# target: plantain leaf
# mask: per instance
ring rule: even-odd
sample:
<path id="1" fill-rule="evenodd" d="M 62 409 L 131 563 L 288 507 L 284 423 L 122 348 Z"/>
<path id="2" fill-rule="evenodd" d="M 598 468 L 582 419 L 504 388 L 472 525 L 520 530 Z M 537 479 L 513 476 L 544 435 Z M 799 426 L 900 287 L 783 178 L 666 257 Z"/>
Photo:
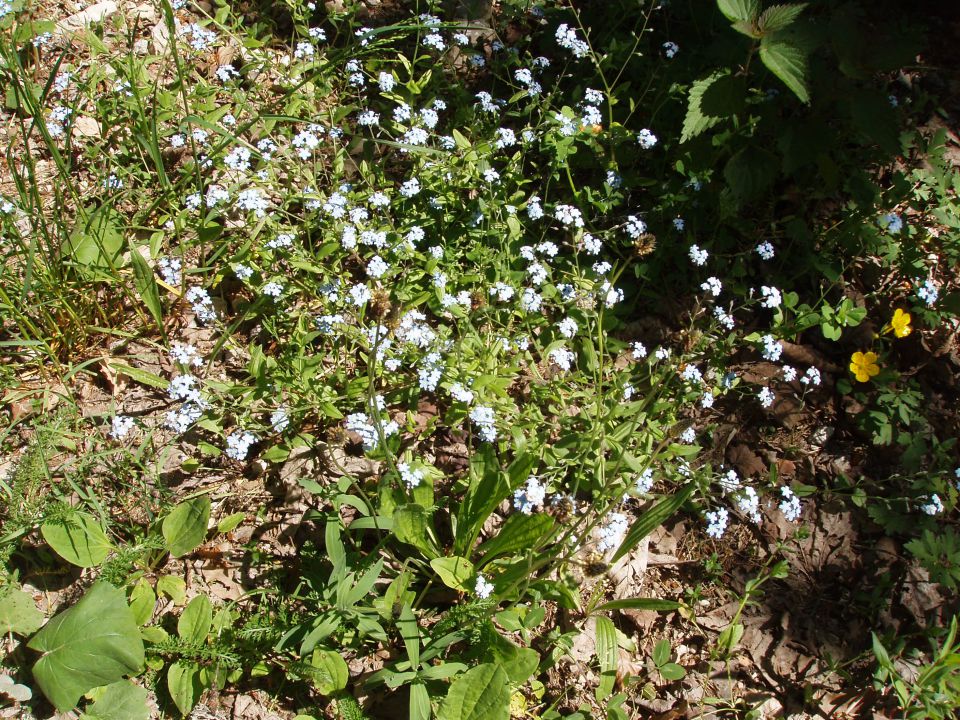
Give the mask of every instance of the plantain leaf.
<path id="1" fill-rule="evenodd" d="M 100 564 L 114 547 L 96 520 L 87 513 L 78 512 L 59 520 L 51 520 L 42 524 L 41 531 L 44 539 L 57 554 L 70 563 L 82 567 L 93 567 Z"/>
<path id="2" fill-rule="evenodd" d="M 202 543 L 206 536 L 211 510 L 210 497 L 202 496 L 179 503 L 164 520 L 162 524 L 162 534 L 167 544 L 167 548 L 173 557 L 180 557 L 192 551 Z"/>
<path id="3" fill-rule="evenodd" d="M 656 503 L 647 511 L 643 513 L 629 530 L 620 546 L 609 561 L 613 563 L 633 549 L 640 541 L 674 514 L 692 494 L 695 488 L 694 483 L 689 483 L 672 496 L 664 498 Z"/>
<path id="4" fill-rule="evenodd" d="M 437 720 L 508 720 L 510 716 L 509 705 L 511 695 L 506 673 L 499 665 L 487 663 L 476 666 L 457 679 L 450 687 L 437 713 Z"/>

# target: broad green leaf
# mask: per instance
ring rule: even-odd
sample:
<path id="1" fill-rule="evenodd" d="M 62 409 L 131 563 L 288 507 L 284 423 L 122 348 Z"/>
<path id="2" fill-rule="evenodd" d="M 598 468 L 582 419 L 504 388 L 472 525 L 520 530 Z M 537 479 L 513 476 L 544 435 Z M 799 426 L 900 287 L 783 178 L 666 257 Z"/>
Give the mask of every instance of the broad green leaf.
<path id="1" fill-rule="evenodd" d="M 793 4 L 775 5 L 768 8 L 761 13 L 757 20 L 757 28 L 764 35 L 770 34 L 784 29 L 794 22 L 807 6 L 805 3 L 803 4 Z"/>
<path id="2" fill-rule="evenodd" d="M 231 532 L 239 526 L 246 519 L 246 513 L 242 512 L 237 512 L 226 517 L 219 521 L 217 527 L 217 532 L 223 534 Z"/>
<path id="3" fill-rule="evenodd" d="M 409 720 L 430 720 L 431 714 L 431 707 L 428 690 L 422 682 L 415 682 L 410 685 L 409 714 Z"/>
<path id="4" fill-rule="evenodd" d="M 616 630 L 611 620 L 604 616 L 596 617 L 596 651 L 600 667 L 601 677 L 596 692 L 597 699 L 602 700 L 612 693 L 616 679 L 617 665 L 617 647 Z"/>
<path id="5" fill-rule="evenodd" d="M 418 548 L 429 558 L 435 558 L 438 554 L 427 537 L 427 517 L 425 509 L 421 506 L 416 504 L 408 504 L 396 509 L 393 516 L 394 527 L 393 532 L 399 540 Z"/>
<path id="6" fill-rule="evenodd" d="M 552 532 L 555 522 L 551 516 L 544 514 L 535 514 L 527 515 L 520 513 L 513 513 L 506 520 L 496 536 L 485 542 L 477 549 L 482 558 L 479 564 L 481 566 L 498 557 L 529 549 Z"/>
<path id="7" fill-rule="evenodd" d="M 533 648 L 520 647 L 498 632 L 491 632 L 489 640 L 480 657 L 485 662 L 497 664 L 502 667 L 510 682 L 516 685 L 523 685 L 537 669 L 540 661 L 540 656 Z"/>
<path id="8" fill-rule="evenodd" d="M 135 620 L 138 626 L 143 626 L 151 619 L 156 603 L 157 597 L 152 587 L 145 579 L 141 579 L 131 590 L 129 604 Z"/>
<path id="9" fill-rule="evenodd" d="M 83 694 L 92 688 L 113 683 L 121 679 L 124 675 L 138 672 L 144 661 L 144 649 L 139 630 L 122 591 L 105 582 L 98 582 L 72 607 L 55 616 L 29 641 L 29 647 L 43 654 L 33 667 L 33 675 L 44 695 L 62 712 L 72 709 Z"/>
<path id="10" fill-rule="evenodd" d="M 614 563 L 633 549 L 642 539 L 672 516 L 694 492 L 695 487 L 694 483 L 689 483 L 672 496 L 661 499 L 648 510 L 641 515 L 627 533 L 621 545 L 614 554 L 610 562 Z"/>
<path id="11" fill-rule="evenodd" d="M 457 556 L 443 557 L 432 559 L 430 563 L 433 570 L 438 574 L 445 585 L 453 589 L 465 592 L 470 590 L 469 583 L 476 576 L 476 571 L 472 563 L 465 558 Z"/>
<path id="12" fill-rule="evenodd" d="M 760 0 L 718 0 L 717 4 L 720 10 L 728 20 L 732 22 L 753 20 L 759 12 L 760 8 Z"/>
<path id="13" fill-rule="evenodd" d="M 346 567 L 346 551 L 341 537 L 342 527 L 339 517 L 328 519 L 325 525 L 325 547 L 327 555 L 333 567 L 332 572 L 332 577 L 340 577 L 342 572 Z"/>
<path id="14" fill-rule="evenodd" d="M 483 524 L 496 507 L 510 495 L 511 487 L 502 470 L 494 448 L 489 443 L 485 445 L 470 458 L 469 485 L 457 513 L 457 521 L 454 551 L 458 554 L 467 555 Z"/>
<path id="15" fill-rule="evenodd" d="M 179 503 L 164 520 L 162 524 L 162 534 L 167 544 L 167 548 L 173 557 L 180 557 L 192 551 L 200 545 L 206 537 L 211 509 L 209 496 L 202 496 Z"/>
<path id="16" fill-rule="evenodd" d="M 330 695 L 346 687 L 349 676 L 348 666 L 339 653 L 331 650 L 321 649 L 315 649 L 312 654 L 310 663 L 313 670 L 310 674 L 311 680 L 319 693 L 323 695 Z"/>
<path id="17" fill-rule="evenodd" d="M 509 720 L 509 712 L 510 692 L 507 675 L 498 664 L 481 664 L 468 671 L 451 685 L 437 713 L 437 720 Z"/>
<path id="18" fill-rule="evenodd" d="M 652 653 L 652 658 L 655 665 L 659 667 L 664 665 L 669 661 L 672 649 L 670 641 L 666 639 L 663 639 L 657 642 Z"/>
<path id="19" fill-rule="evenodd" d="M 746 94 L 746 83 L 744 78 L 731 75 L 729 71 L 723 70 L 714 73 L 707 77 L 692 84 L 688 96 L 688 106 L 681 134 L 681 142 L 686 142 L 740 111 L 744 105 Z"/>
<path id="20" fill-rule="evenodd" d="M 130 253 L 134 274 L 135 287 L 145 305 L 159 328 L 163 333 L 164 325 L 163 309 L 158 286 L 153 272 L 137 248 L 131 244 Z"/>
<path id="21" fill-rule="evenodd" d="M 758 197 L 768 189 L 776 177 L 779 165 L 778 161 L 772 154 L 753 145 L 748 145 L 733 156 L 727 163 L 724 169 L 724 177 L 734 195 L 741 200 L 748 200 Z"/>
<path id="22" fill-rule="evenodd" d="M 659 611 L 672 611 L 680 609 L 683 604 L 676 601 L 654 598 L 629 598 L 625 599 L 616 600 L 604 603 L 597 607 L 594 612 L 601 612 L 613 610 L 630 609 L 650 610 Z"/>
<path id="23" fill-rule="evenodd" d="M 92 705 L 88 706 L 86 712 L 81 716 L 81 720 L 148 720 L 150 712 L 147 702 L 147 690 L 134 684 L 128 680 L 122 680 L 105 687 Z"/>
<path id="24" fill-rule="evenodd" d="M 199 664 L 191 661 L 178 660 L 171 665 L 167 674 L 167 687 L 171 697 L 177 707 L 184 716 L 189 714 L 198 701 L 204 689 L 201 681 Z"/>
<path id="25" fill-rule="evenodd" d="M 203 643 L 206 639 L 212 623 L 212 607 L 208 598 L 204 595 L 195 596 L 184 610 L 178 621 L 178 633 L 181 639 L 188 643 L 195 644 Z"/>
<path id="26" fill-rule="evenodd" d="M 185 581 L 179 577 L 171 575 L 166 575 L 159 578 L 156 586 L 157 592 L 167 595 L 176 604 L 181 604 L 185 601 L 186 591 Z"/>
<path id="27" fill-rule="evenodd" d="M 765 66 L 772 72 L 804 103 L 809 103 L 810 99 L 809 91 L 807 87 L 807 57 L 805 52 L 791 42 L 776 36 L 767 36 L 760 43 L 760 57 Z"/>
<path id="28" fill-rule="evenodd" d="M 24 636 L 31 635 L 43 625 L 44 615 L 37 608 L 31 595 L 19 588 L 0 589 L 0 633 L 5 634 L 14 633 Z"/>
<path id="29" fill-rule="evenodd" d="M 672 662 L 668 662 L 657 668 L 663 678 L 667 680 L 674 681 L 682 679 L 686 674 L 686 670 L 679 664 Z"/>
<path id="30" fill-rule="evenodd" d="M 102 279 L 110 276 L 105 273 L 115 267 L 125 243 L 120 228 L 120 215 L 107 205 L 99 207 L 88 207 L 85 212 L 85 219 L 81 219 L 74 228 L 63 248 L 65 259 L 76 264 L 78 272 L 89 279 Z"/>
<path id="31" fill-rule="evenodd" d="M 77 512 L 59 520 L 51 520 L 42 524 L 41 531 L 44 539 L 57 554 L 70 563 L 82 567 L 93 567 L 99 565 L 107 556 L 114 547 L 95 519 L 87 513 Z"/>

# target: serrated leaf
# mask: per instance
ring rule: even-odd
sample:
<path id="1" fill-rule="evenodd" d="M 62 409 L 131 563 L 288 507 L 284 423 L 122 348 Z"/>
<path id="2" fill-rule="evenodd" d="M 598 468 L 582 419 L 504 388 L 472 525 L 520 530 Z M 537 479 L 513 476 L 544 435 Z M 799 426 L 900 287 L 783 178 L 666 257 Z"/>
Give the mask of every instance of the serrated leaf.
<path id="1" fill-rule="evenodd" d="M 93 567 L 100 564 L 114 547 L 96 520 L 87 513 L 77 512 L 59 520 L 46 521 L 41 527 L 41 534 L 53 550 L 65 560 L 80 567 Z"/>
<path id="2" fill-rule="evenodd" d="M 732 22 L 753 20 L 759 12 L 760 6 L 759 0 L 718 0 L 717 4 L 720 10 L 728 20 Z"/>
<path id="3" fill-rule="evenodd" d="M 761 13 L 757 20 L 757 28 L 761 34 L 766 35 L 782 30 L 791 25 L 807 6 L 805 3 L 803 4 L 793 4 L 775 5 L 768 8 Z"/>
<path id="4" fill-rule="evenodd" d="M 167 544 L 167 548 L 173 557 L 180 557 L 192 551 L 202 543 L 206 536 L 210 516 L 211 506 L 209 496 L 202 496 L 179 503 L 164 520 L 162 524 L 162 534 Z"/>
<path id="5" fill-rule="evenodd" d="M 457 679 L 450 687 L 437 713 L 437 720 L 508 720 L 510 715 L 509 711 L 510 693 L 507 675 L 499 665 L 487 663 L 476 666 Z"/>
<path id="6" fill-rule="evenodd" d="M 88 706 L 86 712 L 81 716 L 81 720 L 148 720 L 150 712 L 147 702 L 147 690 L 138 686 L 127 680 L 122 680 L 107 686 L 92 705 Z"/>
<path id="7" fill-rule="evenodd" d="M 724 178 L 733 194 L 740 200 L 748 200 L 759 196 L 770 187 L 776 177 L 779 165 L 778 161 L 772 154 L 753 145 L 749 145 L 738 152 L 728 161 L 724 169 Z"/>
<path id="8" fill-rule="evenodd" d="M 72 709 L 83 694 L 92 688 L 113 683 L 121 679 L 124 675 L 138 672 L 144 661 L 144 649 L 139 630 L 122 591 L 105 582 L 98 582 L 73 606 L 54 617 L 29 641 L 29 647 L 43 654 L 33 667 L 33 675 L 44 695 L 62 712 Z"/>
<path id="9" fill-rule="evenodd" d="M 728 71 L 718 71 L 707 77 L 692 84 L 688 94 L 688 106 L 682 129 L 681 142 L 686 142 L 714 126 L 726 118 L 736 114 L 743 108 L 746 95 L 746 83 L 744 78 L 732 76 Z"/>
<path id="10" fill-rule="evenodd" d="M 465 558 L 457 556 L 435 558 L 430 561 L 431 568 L 439 575 L 443 583 L 450 588 L 464 592 L 469 592 L 469 582 L 476 576 L 476 571 L 472 563 Z"/>
<path id="11" fill-rule="evenodd" d="M 31 595 L 20 589 L 12 588 L 0 595 L 0 633 L 5 634 L 14 633 L 24 636 L 31 635 L 43 625 L 44 615 L 37 608 Z"/>
<path id="12" fill-rule="evenodd" d="M 809 103 L 810 99 L 807 83 L 807 58 L 806 53 L 794 44 L 776 36 L 768 36 L 763 38 L 760 45 L 760 57 L 765 66 L 772 72 L 804 103 Z"/>

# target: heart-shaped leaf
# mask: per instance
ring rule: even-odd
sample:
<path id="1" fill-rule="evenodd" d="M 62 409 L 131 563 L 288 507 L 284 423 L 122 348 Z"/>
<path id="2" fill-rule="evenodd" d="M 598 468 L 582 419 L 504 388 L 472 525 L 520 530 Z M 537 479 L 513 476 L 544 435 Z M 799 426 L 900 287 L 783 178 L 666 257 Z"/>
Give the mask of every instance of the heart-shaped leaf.
<path id="1" fill-rule="evenodd" d="M 147 691 L 127 680 L 123 680 L 107 686 L 92 705 L 88 707 L 86 712 L 81 716 L 80 720 L 148 720 L 150 712 L 147 703 Z"/>
<path id="2" fill-rule="evenodd" d="M 144 662 L 144 649 L 139 630 L 122 591 L 105 582 L 99 582 L 93 586 L 79 602 L 51 619 L 29 642 L 28 647 L 44 654 L 33 667 L 33 676 L 45 696 L 62 712 L 72 709 L 83 694 L 92 688 L 110 684 L 138 671 Z"/>
<path id="3" fill-rule="evenodd" d="M 12 589 L 0 595 L 0 630 L 3 634 L 16 633 L 25 636 L 30 635 L 42 626 L 44 615 L 37 609 L 32 597 L 27 593 L 19 589 Z"/>

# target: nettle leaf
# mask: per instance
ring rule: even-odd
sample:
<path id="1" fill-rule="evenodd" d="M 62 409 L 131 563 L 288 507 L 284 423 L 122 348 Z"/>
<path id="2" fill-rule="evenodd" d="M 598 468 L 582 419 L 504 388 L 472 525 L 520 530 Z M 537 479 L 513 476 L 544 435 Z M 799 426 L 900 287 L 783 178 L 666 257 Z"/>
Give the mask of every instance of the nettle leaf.
<path id="1" fill-rule="evenodd" d="M 772 72 L 804 103 L 809 103 L 810 97 L 807 85 L 807 54 L 797 45 L 787 40 L 777 36 L 768 36 L 763 38 L 760 45 L 760 57 L 765 66 Z"/>
<path id="2" fill-rule="evenodd" d="M 41 534 L 53 550 L 65 560 L 80 567 L 93 567 L 99 565 L 113 549 L 113 545 L 96 520 L 87 513 L 77 512 L 62 519 L 45 522 L 41 527 Z"/>
<path id="3" fill-rule="evenodd" d="M 31 595 L 20 589 L 11 589 L 0 595 L 0 631 L 4 634 L 15 633 L 24 636 L 30 635 L 42 626 L 44 618 L 43 613 L 38 610 Z"/>
<path id="4" fill-rule="evenodd" d="M 745 22 L 753 20 L 759 12 L 760 8 L 760 0 L 717 0 L 718 7 L 725 17 L 732 22 L 742 21 Z"/>
<path id="5" fill-rule="evenodd" d="M 110 684 L 119 680 L 125 675 L 138 673 L 144 661 L 144 648 L 138 627 L 122 591 L 105 582 L 99 582 L 92 587 L 77 604 L 54 617 L 29 642 L 28 647 L 44 654 L 33 667 L 33 676 L 45 696 L 62 712 L 72 709 L 82 695 L 92 688 Z"/>
<path id="6" fill-rule="evenodd" d="M 509 714 L 510 691 L 507 675 L 498 664 L 480 664 L 468 671 L 451 685 L 437 713 L 437 720 L 509 720 Z"/>
<path id="7" fill-rule="evenodd" d="M 688 94 L 688 106 L 682 129 L 681 142 L 686 142 L 742 110 L 746 96 L 746 83 L 745 78 L 733 76 L 728 70 L 721 70 L 693 83 Z"/>
<path id="8" fill-rule="evenodd" d="M 81 715 L 80 720 L 148 720 L 150 712 L 147 702 L 147 690 L 138 686 L 127 680 L 122 680 L 105 687 L 93 704 L 88 707 L 85 713 Z"/>
<path id="9" fill-rule="evenodd" d="M 795 4 L 775 5 L 768 8 L 761 13 L 756 22 L 757 28 L 761 34 L 765 35 L 779 31 L 784 29 L 793 23 L 796 19 L 806 8 L 808 4 Z"/>
<path id="10" fill-rule="evenodd" d="M 771 185 L 776 177 L 779 166 L 777 159 L 770 153 L 755 146 L 750 145 L 737 152 L 728 162 L 724 169 L 724 177 L 734 195 L 741 200 L 747 200 L 757 197 Z"/>
<path id="11" fill-rule="evenodd" d="M 465 558 L 457 556 L 434 558 L 429 564 L 440 577 L 444 584 L 453 589 L 465 592 L 469 592 L 469 583 L 476 576 L 476 571 L 472 563 Z"/>
<path id="12" fill-rule="evenodd" d="M 199 546 L 205 540 L 211 511 L 210 497 L 202 496 L 179 503 L 164 520 L 162 524 L 162 534 L 167 544 L 167 548 L 173 557 L 180 557 L 190 552 Z"/>

